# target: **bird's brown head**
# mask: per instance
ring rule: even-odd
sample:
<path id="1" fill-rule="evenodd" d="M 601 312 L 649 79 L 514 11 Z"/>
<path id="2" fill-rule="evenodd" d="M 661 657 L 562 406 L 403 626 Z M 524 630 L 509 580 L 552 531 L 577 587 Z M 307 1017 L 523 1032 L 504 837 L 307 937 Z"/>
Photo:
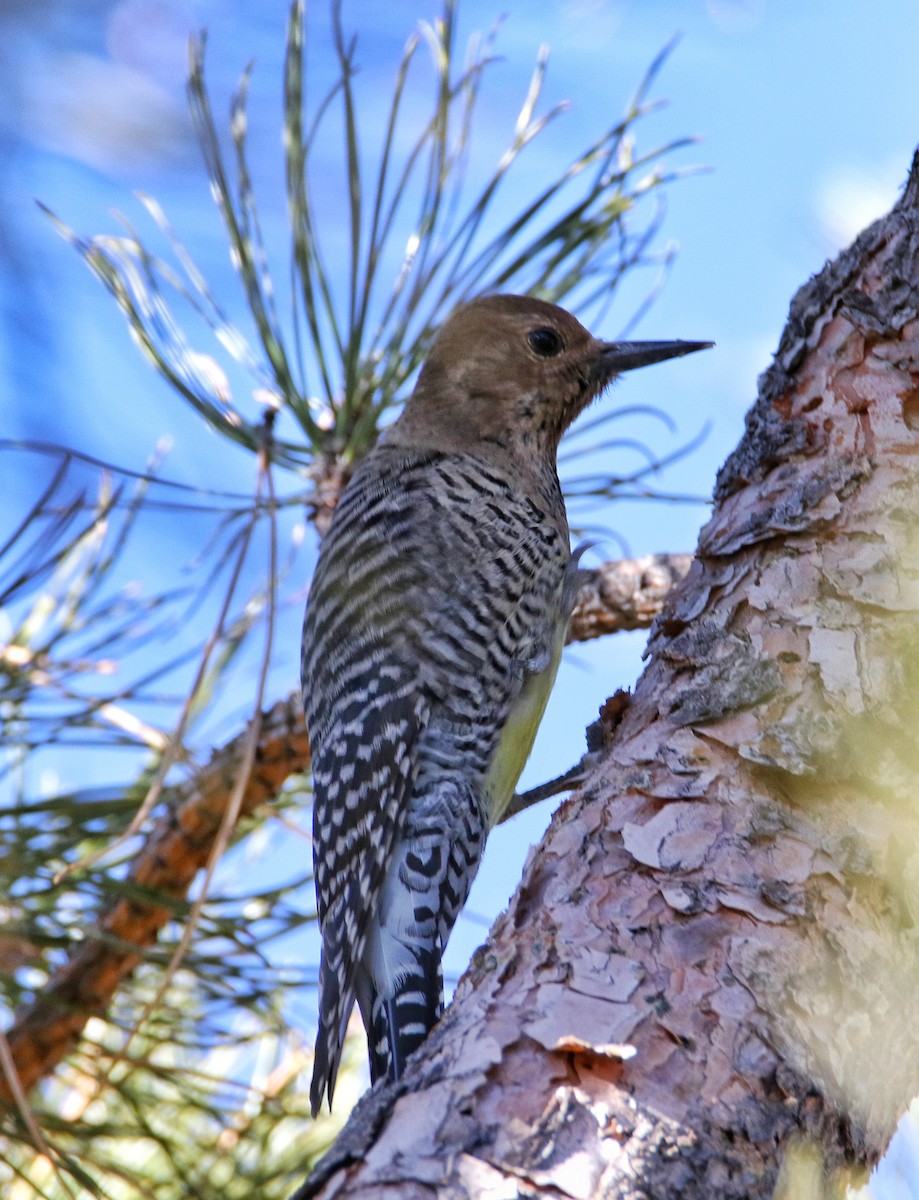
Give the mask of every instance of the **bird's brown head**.
<path id="1" fill-rule="evenodd" d="M 606 343 L 593 337 L 570 313 L 553 304 L 520 295 L 493 295 L 476 299 L 456 311 L 441 328 L 404 411 L 387 436 L 387 442 L 442 450 L 446 452 L 478 449 L 554 459 L 561 435 L 594 398 L 622 371 L 702 349 L 711 342 L 638 342 Z"/>

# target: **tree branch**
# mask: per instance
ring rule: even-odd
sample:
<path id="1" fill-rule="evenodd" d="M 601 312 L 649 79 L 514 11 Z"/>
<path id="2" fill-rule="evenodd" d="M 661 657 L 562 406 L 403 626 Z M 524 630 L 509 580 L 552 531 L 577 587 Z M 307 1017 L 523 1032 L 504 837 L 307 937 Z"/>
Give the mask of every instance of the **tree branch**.
<path id="1" fill-rule="evenodd" d="M 104 1015 L 118 986 L 142 961 L 144 949 L 153 944 L 166 922 L 175 916 L 175 903 L 184 901 L 197 873 L 206 863 L 234 785 L 246 735 L 245 730 L 212 756 L 211 761 L 187 784 L 178 789 L 178 797 L 165 816 L 158 821 L 132 866 L 128 882 L 150 894 L 149 902 L 133 896 L 120 899 L 105 912 L 35 1001 L 20 1012 L 7 1034 L 12 1060 L 23 1089 L 28 1091 L 72 1050 L 91 1015 Z M 275 796 L 289 776 L 309 768 L 309 745 L 298 697 L 276 704 L 264 717 L 254 766 L 244 795 L 241 816 L 246 817 Z M 9 1078 L 0 1077 L 0 1103 L 10 1104 L 12 1096 Z"/>
<path id="2" fill-rule="evenodd" d="M 636 559 L 607 562 L 593 570 L 582 570 L 579 595 L 572 616 L 567 642 L 582 642 L 611 633 L 649 628 L 661 610 L 665 599 L 674 586 L 686 576 L 692 563 L 692 554 L 650 554 Z"/>

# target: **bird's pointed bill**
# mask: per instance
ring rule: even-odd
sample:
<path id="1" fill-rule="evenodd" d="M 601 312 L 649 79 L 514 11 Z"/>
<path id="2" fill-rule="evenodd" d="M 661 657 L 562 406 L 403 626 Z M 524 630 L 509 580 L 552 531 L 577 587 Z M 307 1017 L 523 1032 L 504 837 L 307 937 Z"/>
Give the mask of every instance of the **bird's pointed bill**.
<path id="1" fill-rule="evenodd" d="M 708 341 L 692 341 L 675 340 L 671 341 L 642 341 L 605 343 L 601 353 L 601 361 L 603 369 L 615 374 L 679 357 L 712 347 L 715 343 Z"/>

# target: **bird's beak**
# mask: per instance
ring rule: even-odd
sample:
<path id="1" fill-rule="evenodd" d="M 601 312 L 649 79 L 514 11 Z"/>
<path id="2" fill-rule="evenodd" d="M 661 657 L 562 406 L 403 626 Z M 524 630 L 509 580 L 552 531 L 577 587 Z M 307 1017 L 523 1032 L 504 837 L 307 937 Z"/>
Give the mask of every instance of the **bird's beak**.
<path id="1" fill-rule="evenodd" d="M 600 373 L 609 378 L 622 372 L 690 354 L 714 346 L 712 341 L 664 341 L 614 342 L 602 344 L 598 362 Z"/>

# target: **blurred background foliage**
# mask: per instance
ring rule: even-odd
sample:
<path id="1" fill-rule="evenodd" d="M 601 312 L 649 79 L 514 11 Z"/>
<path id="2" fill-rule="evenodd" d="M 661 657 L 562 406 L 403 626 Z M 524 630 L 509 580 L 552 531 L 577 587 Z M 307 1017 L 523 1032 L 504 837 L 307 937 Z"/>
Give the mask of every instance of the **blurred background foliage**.
<path id="1" fill-rule="evenodd" d="M 529 145 L 565 114 L 542 100 L 545 56 L 512 110 L 482 101 L 482 80 L 496 67 L 497 28 L 458 44 L 455 6 L 447 1 L 434 21 L 407 26 L 387 97 L 361 87 L 358 10 L 290 7 L 278 111 L 284 151 L 253 136 L 249 113 L 250 68 L 232 87 L 220 62 L 215 110 L 203 35 L 191 41 L 188 118 L 162 76 L 192 11 L 178 4 L 40 2 L 5 6 L 0 54 L 21 56 L 0 84 L 25 121 L 0 128 L 7 163 L 26 158 L 29 146 L 81 143 L 83 162 L 132 177 L 156 161 L 162 174 L 193 179 L 192 137 L 197 140 L 243 299 L 210 282 L 196 247 L 210 255 L 218 235 L 201 189 L 163 187 L 175 205 L 145 193 L 113 232 L 91 237 L 75 231 L 99 220 L 77 190 L 53 221 L 119 305 L 135 343 L 184 404 L 163 410 L 164 436 L 138 469 L 103 447 L 97 457 L 76 448 L 92 411 L 93 382 L 40 369 L 65 359 L 68 317 L 46 288 L 39 258 L 11 260 L 21 272 L 19 299 L 6 314 L 7 352 L 19 396 L 55 387 L 61 398 L 57 429 L 31 428 L 27 403 L 0 449 L 17 501 L 0 546 L 0 873 L 0 980 L 5 1028 L 40 1004 L 54 974 L 99 930 L 93 922 L 121 900 L 146 901 L 130 868 L 222 743 L 256 728 L 258 711 L 290 689 L 292 654 L 276 654 L 278 629 L 295 638 L 314 544 L 349 472 L 402 402 L 439 322 L 459 301 L 486 290 L 526 291 L 573 306 L 587 322 L 601 320 L 622 282 L 639 280 L 627 304 L 634 320 L 654 298 L 672 256 L 659 242 L 663 191 L 681 173 L 675 157 L 688 139 L 645 143 L 643 128 L 664 54 L 649 65 L 622 117 L 598 113 L 593 139 L 539 182 L 516 177 Z M 362 1040 L 349 1046 L 331 1118 L 310 1122 L 306 1097 L 316 963 L 301 935 L 314 923 L 310 873 L 308 780 L 294 774 L 277 799 L 236 823 L 231 797 L 208 879 L 186 898 L 159 897 L 169 920 L 106 1010 L 91 1017 L 76 1051 L 3 1120 L 0 1184 L 5 1197 L 283 1197 L 334 1135 L 364 1084 Z M 646 495 L 662 460 L 641 441 L 606 429 L 624 410 L 586 422 L 567 449 L 567 489 L 591 505 L 598 497 Z M 30 103 L 22 55 L 36 51 L 38 26 L 65 66 L 41 109 Z M 583 459 L 593 450 L 629 450 L 631 463 L 614 476 Z M 284 220 L 258 200 L 261 184 L 285 195 Z M 477 131 L 502 138 L 497 160 L 478 153 Z M 237 449 L 232 488 L 215 444 Z M 109 58 L 82 48 L 104 29 Z M 45 319 L 21 326 L 24 296 Z M 79 126 L 72 125 L 72 88 L 83 92 Z M 284 39 L 281 7 L 274 7 L 274 37 Z"/>

